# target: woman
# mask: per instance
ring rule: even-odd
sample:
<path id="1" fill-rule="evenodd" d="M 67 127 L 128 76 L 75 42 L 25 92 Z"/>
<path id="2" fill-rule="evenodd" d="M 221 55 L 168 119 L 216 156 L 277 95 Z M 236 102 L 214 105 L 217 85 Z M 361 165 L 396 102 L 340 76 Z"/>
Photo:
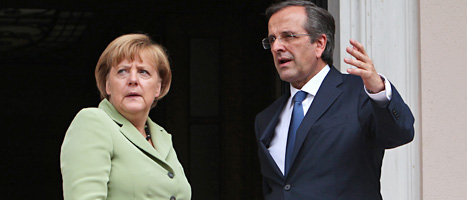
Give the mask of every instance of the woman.
<path id="1" fill-rule="evenodd" d="M 141 34 L 129 34 L 118 37 L 110 43 L 99 58 L 95 72 L 96 81 L 102 100 L 97 108 L 87 108 L 80 111 L 76 116 L 67 131 L 61 150 L 61 169 L 63 180 L 64 199 L 175 199 L 179 200 L 191 198 L 191 189 L 172 145 L 171 136 L 161 127 L 152 121 L 148 116 L 150 109 L 156 106 L 157 101 L 167 94 L 171 83 L 171 72 L 167 56 L 162 47 L 152 42 L 148 36 Z"/>

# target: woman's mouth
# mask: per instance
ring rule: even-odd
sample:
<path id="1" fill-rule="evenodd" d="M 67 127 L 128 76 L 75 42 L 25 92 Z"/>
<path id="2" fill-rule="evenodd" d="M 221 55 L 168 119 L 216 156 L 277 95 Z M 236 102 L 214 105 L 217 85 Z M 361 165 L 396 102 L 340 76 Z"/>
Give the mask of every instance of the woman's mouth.
<path id="1" fill-rule="evenodd" d="M 135 92 L 130 92 L 132 93 L 127 94 L 127 97 L 140 97 L 141 95 Z"/>

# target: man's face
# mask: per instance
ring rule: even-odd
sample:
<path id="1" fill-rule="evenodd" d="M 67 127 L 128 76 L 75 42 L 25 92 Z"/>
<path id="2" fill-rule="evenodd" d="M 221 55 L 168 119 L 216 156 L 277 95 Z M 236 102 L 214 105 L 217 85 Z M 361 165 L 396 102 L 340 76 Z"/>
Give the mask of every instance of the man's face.
<path id="1" fill-rule="evenodd" d="M 295 34 L 307 34 L 308 32 L 304 29 L 304 25 L 307 19 L 306 16 L 305 8 L 300 6 L 291 6 L 282 9 L 271 16 L 268 25 L 268 33 L 269 37 L 273 36 L 277 38 L 273 44 L 271 44 L 271 51 L 273 56 L 276 69 L 279 74 L 281 79 L 292 84 L 295 88 L 299 89 L 324 67 L 321 57 L 322 52 L 321 48 L 317 48 L 317 42 L 311 43 L 310 36 L 299 36 L 283 40 L 280 36 Z"/>

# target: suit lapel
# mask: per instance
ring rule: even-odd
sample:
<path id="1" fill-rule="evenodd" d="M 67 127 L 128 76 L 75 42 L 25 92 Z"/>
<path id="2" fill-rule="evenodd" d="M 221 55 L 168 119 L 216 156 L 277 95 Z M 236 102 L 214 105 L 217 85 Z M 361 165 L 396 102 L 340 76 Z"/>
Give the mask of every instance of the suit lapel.
<path id="1" fill-rule="evenodd" d="M 274 160 L 268 150 L 268 147 L 271 141 L 274 136 L 276 126 L 281 112 L 283 108 L 287 102 L 290 93 L 286 93 L 279 99 L 270 107 L 268 109 L 264 116 L 267 117 L 261 120 L 268 122 L 265 128 L 260 130 L 265 130 L 260 133 L 260 151 L 262 151 L 265 158 L 269 164 L 264 166 L 268 166 L 272 168 L 272 171 L 266 170 L 266 172 L 271 172 L 278 175 L 270 176 L 273 177 L 283 177 L 282 173 Z"/>
<path id="2" fill-rule="evenodd" d="M 268 122 L 267 126 L 261 134 L 260 141 L 267 147 L 270 143 L 274 135 L 275 130 L 279 117 L 280 113 L 281 113 L 283 108 L 287 102 L 289 95 L 290 94 L 284 94 L 274 105 L 267 110 L 271 111 L 265 114 L 266 118 L 263 120 Z"/>
<path id="3" fill-rule="evenodd" d="M 313 125 L 328 109 L 340 95 L 342 93 L 341 89 L 337 88 L 342 82 L 342 74 L 333 67 L 331 69 L 324 80 L 319 89 L 316 95 L 313 100 L 313 102 L 308 111 L 297 131 L 296 139 L 292 156 L 292 164 L 297 156 L 299 151 L 301 148 L 305 139 L 311 131 L 310 130 Z M 310 136 L 315 138 L 315 135 Z M 293 169 L 293 163 L 292 166 Z"/>

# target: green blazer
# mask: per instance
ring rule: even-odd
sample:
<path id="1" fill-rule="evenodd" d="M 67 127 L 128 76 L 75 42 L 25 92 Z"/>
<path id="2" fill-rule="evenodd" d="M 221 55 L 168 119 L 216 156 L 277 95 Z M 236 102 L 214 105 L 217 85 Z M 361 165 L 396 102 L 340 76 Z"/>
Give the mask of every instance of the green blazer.
<path id="1" fill-rule="evenodd" d="M 148 143 L 140 132 L 125 118 L 118 112 L 108 100 L 104 99 L 97 108 L 90 108 L 82 109 L 76 116 L 67 131 L 61 149 L 61 170 L 63 181 L 63 192 L 65 200 L 98 199 L 125 200 L 136 199 L 140 200 L 147 199 L 173 199 L 182 200 L 191 198 L 191 189 L 183 170 L 172 145 L 171 135 L 149 118 L 147 121 L 155 148 Z"/>

